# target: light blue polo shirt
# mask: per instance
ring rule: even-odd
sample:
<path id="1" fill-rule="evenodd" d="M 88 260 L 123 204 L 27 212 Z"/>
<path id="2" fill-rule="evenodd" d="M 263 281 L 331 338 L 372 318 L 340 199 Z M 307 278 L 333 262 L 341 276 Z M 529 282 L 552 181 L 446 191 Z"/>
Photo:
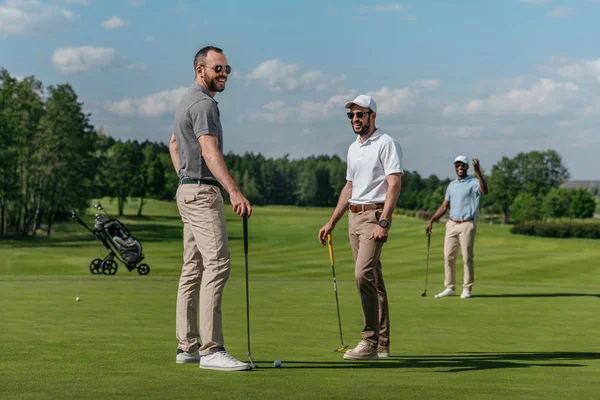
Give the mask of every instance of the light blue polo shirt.
<path id="1" fill-rule="evenodd" d="M 479 190 L 480 184 L 479 180 L 467 175 L 465 178 L 461 180 L 457 179 L 451 182 L 448 187 L 444 198 L 450 202 L 450 217 L 454 220 L 460 220 L 473 219 L 478 216 L 478 212 L 481 193 Z"/>

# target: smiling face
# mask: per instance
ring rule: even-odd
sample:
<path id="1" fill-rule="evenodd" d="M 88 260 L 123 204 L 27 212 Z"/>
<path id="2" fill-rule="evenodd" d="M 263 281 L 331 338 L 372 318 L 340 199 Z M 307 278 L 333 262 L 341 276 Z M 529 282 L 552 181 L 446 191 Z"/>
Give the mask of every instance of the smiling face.
<path id="1" fill-rule="evenodd" d="M 225 66 L 228 65 L 227 59 L 223 53 L 221 53 L 211 50 L 207 54 L 205 64 L 197 67 L 197 82 L 203 86 L 214 96 L 216 92 L 222 92 L 225 88 L 228 77 Z M 221 72 L 216 72 L 215 67 L 220 66 Z"/>
<path id="2" fill-rule="evenodd" d="M 455 165 L 455 169 L 457 176 L 461 179 L 465 178 L 467 175 L 468 169 L 468 165 L 461 162 L 457 162 L 453 165 Z"/>
<path id="3" fill-rule="evenodd" d="M 360 106 L 353 104 L 350 108 L 350 113 L 352 113 L 350 120 L 350 122 L 355 134 L 362 136 L 367 135 L 371 133 L 371 127 L 374 126 L 375 115 L 369 108 Z"/>

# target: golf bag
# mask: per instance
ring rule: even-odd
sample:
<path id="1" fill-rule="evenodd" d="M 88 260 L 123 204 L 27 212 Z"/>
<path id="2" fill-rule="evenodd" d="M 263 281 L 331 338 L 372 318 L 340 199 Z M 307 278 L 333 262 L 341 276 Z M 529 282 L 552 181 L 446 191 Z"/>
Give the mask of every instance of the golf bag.
<path id="1" fill-rule="evenodd" d="M 97 258 L 92 260 L 89 265 L 89 270 L 93 274 L 115 275 L 118 269 L 118 265 L 115 258 L 123 263 L 130 272 L 135 268 L 142 275 L 146 275 L 150 272 L 150 268 L 146 263 L 139 264 L 144 258 L 141 242 L 131 235 L 128 229 L 117 219 L 111 218 L 107 213 L 95 215 L 94 229 L 90 229 L 76 214 L 73 209 L 71 212 L 71 218 L 83 226 L 89 231 L 101 242 L 102 242 L 109 252 L 107 256 L 102 259 Z M 101 205 L 97 203 L 94 207 L 100 211 L 104 211 Z"/>

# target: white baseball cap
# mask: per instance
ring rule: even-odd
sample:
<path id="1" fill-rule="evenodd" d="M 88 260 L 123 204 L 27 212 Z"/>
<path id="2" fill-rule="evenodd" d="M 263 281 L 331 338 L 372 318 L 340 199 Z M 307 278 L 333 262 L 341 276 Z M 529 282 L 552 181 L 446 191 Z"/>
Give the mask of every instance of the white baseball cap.
<path id="1" fill-rule="evenodd" d="M 466 164 L 468 167 L 468 159 L 467 157 L 463 155 L 460 155 L 455 158 L 454 163 L 460 162 Z"/>
<path id="2" fill-rule="evenodd" d="M 354 104 L 363 107 L 370 108 L 373 112 L 377 113 L 377 106 L 375 101 L 371 96 L 365 95 L 359 95 L 353 101 L 345 103 L 345 108 L 349 108 Z"/>

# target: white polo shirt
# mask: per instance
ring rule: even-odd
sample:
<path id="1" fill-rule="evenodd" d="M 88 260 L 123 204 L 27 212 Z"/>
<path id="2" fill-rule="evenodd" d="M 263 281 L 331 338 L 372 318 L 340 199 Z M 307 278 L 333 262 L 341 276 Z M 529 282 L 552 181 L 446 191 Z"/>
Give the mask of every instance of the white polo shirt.
<path id="1" fill-rule="evenodd" d="M 378 128 L 363 144 L 360 140 L 360 136 L 350 145 L 347 156 L 347 181 L 352 181 L 352 194 L 350 200 L 351 204 L 384 203 L 388 186 L 386 176 L 393 173 L 403 173 L 402 164 L 402 150 L 398 143 Z"/>

